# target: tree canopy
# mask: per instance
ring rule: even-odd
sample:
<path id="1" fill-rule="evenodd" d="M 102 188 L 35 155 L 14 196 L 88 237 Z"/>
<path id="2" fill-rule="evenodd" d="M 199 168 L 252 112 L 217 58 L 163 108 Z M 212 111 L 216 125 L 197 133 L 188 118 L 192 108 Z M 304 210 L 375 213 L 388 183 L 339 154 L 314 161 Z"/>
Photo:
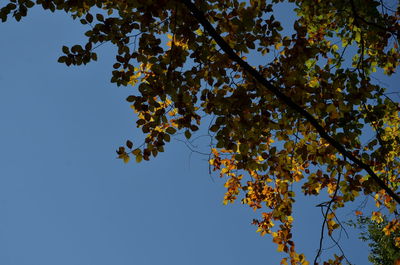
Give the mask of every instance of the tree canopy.
<path id="1" fill-rule="evenodd" d="M 224 203 L 231 203 L 240 198 L 241 202 L 256 210 L 261 209 L 260 218 L 253 221 L 261 235 L 271 234 L 280 251 L 288 254 L 282 260 L 282 264 L 308 264 L 306 257 L 297 252 L 292 237 L 294 219 L 292 215 L 296 194 L 318 195 L 325 191 L 331 199 L 321 206 L 324 212 L 323 226 L 330 236 L 339 226 L 335 212 L 360 196 L 374 197 L 377 209 L 371 213 L 374 220 L 382 221 L 382 213 L 392 214 L 384 233 L 398 233 L 400 225 L 397 209 L 399 202 L 400 105 L 392 96 L 396 91 L 387 91 L 374 77 L 376 71 L 389 76 L 394 74 L 399 64 L 400 7 L 393 1 L 363 0 L 274 0 L 270 1 L 210 0 L 206 1 L 174 0 L 11 0 L 0 9 L 0 17 L 4 23 L 9 18 L 19 20 L 28 14 L 29 9 L 36 5 L 53 12 L 64 11 L 88 27 L 86 44 L 63 47 L 59 62 L 69 66 L 85 64 L 97 59 L 97 48 L 104 43 L 111 42 L 118 48 L 111 82 L 124 86 L 131 86 L 135 92 L 127 98 L 137 116 L 137 127 L 144 132 L 144 141 L 135 145 L 129 140 L 117 150 L 118 157 L 127 163 L 133 156 L 137 162 L 155 157 L 164 150 L 173 135 L 182 132 L 187 139 L 204 129 L 210 138 L 209 163 L 213 170 L 226 179 Z M 284 29 L 273 10 L 282 2 L 291 2 L 295 15 L 291 28 Z M 344 257 L 339 255 L 325 264 L 339 264 Z M 318 264 L 321 246 L 313 262 Z M 400 238 L 396 237 L 395 244 L 400 246 Z"/>
<path id="2" fill-rule="evenodd" d="M 351 220 L 349 224 L 362 230 L 361 234 L 360 239 L 364 241 L 368 242 L 369 247 L 371 248 L 371 252 L 368 258 L 374 265 L 398 265 L 400 261 L 400 248 L 395 242 L 396 238 L 400 236 L 400 230 L 393 233 L 388 232 L 386 227 L 390 227 L 389 223 L 385 218 L 380 222 L 373 221 L 369 218 L 362 216 L 358 216 L 356 222 L 352 221 Z"/>

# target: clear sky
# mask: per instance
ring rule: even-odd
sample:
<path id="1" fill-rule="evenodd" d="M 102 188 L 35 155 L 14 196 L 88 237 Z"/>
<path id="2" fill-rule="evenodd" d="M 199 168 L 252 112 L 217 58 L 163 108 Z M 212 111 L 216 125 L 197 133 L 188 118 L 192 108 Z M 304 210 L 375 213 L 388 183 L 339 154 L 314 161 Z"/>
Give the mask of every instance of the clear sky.
<path id="1" fill-rule="evenodd" d="M 113 86 L 110 82 L 114 51 L 111 45 L 107 44 L 98 49 L 99 62 L 79 67 L 67 67 L 56 62 L 62 46 L 83 43 L 83 32 L 87 29 L 63 13 L 52 14 L 35 9 L 21 22 L 9 21 L 0 25 L 0 205 L 0 265 L 198 265 L 210 264 L 231 265 L 254 264 L 279 264 L 281 256 L 269 236 L 261 237 L 250 223 L 257 213 L 239 203 L 223 207 L 222 200 L 224 191 L 223 180 L 208 175 L 208 164 L 204 157 L 191 153 L 181 142 L 174 141 L 166 148 L 167 152 L 149 162 L 123 164 L 116 156 L 115 149 L 129 139 L 138 144 L 142 139 L 141 132 L 135 127 L 135 116 L 125 100 L 133 88 Z M 299 252 L 305 252 L 311 262 L 317 249 L 322 218 L 316 204 L 328 200 L 323 197 L 300 199 L 294 217 L 298 217 L 294 234 Z M 357 235 L 349 230 L 350 239 L 341 243 L 353 264 L 367 264 L 367 247 L 357 239 Z M 348 214 L 351 208 L 342 212 Z M 333 245 L 327 239 L 327 246 Z"/>

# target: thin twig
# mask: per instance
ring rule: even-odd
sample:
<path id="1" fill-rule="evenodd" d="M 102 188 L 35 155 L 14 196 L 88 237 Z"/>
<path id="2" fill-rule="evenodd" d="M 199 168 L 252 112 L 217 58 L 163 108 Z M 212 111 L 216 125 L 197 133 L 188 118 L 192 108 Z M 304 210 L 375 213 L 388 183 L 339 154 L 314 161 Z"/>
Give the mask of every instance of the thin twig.
<path id="1" fill-rule="evenodd" d="M 321 211 L 324 209 L 322 209 L 325 205 L 327 208 L 325 212 L 324 217 L 324 218 L 321 230 L 320 240 L 319 244 L 319 248 L 314 260 L 314 264 L 317 264 L 317 261 L 320 256 L 322 252 L 323 242 L 325 226 L 327 222 L 327 218 L 328 214 L 331 209 L 331 206 L 334 201 L 335 201 L 337 193 L 339 189 L 339 185 L 341 178 L 341 171 L 339 171 L 338 177 L 334 193 L 331 200 L 330 200 L 328 204 L 324 203 L 317 206 L 321 207 Z"/>

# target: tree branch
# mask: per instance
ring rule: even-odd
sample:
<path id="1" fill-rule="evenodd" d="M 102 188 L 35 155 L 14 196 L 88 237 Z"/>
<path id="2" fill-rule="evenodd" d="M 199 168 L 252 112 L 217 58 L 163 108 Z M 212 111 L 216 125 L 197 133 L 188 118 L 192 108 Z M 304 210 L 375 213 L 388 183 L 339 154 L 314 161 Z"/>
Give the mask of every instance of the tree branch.
<path id="1" fill-rule="evenodd" d="M 232 60 L 238 64 L 249 74 L 277 97 L 282 102 L 305 118 L 316 129 L 320 136 L 324 139 L 336 149 L 345 157 L 349 159 L 361 168 L 365 170 L 378 185 L 387 192 L 387 194 L 399 204 L 400 204 L 400 197 L 385 184 L 373 171 L 370 166 L 366 164 L 356 157 L 341 144 L 329 135 L 314 117 L 308 112 L 297 104 L 266 79 L 256 70 L 238 56 L 233 50 L 217 32 L 199 9 L 189 0 L 180 0 L 189 10 L 199 23 L 203 26 L 205 30 L 229 57 Z"/>
<path id="2" fill-rule="evenodd" d="M 361 22 L 370 26 L 372 26 L 382 30 L 383 31 L 391 33 L 391 34 L 396 36 L 397 38 L 399 37 L 399 33 L 395 31 L 380 25 L 366 20 L 358 14 L 358 13 L 353 0 L 350 0 L 352 10 L 355 20 L 357 26 L 360 27 L 358 20 L 362 21 Z"/>

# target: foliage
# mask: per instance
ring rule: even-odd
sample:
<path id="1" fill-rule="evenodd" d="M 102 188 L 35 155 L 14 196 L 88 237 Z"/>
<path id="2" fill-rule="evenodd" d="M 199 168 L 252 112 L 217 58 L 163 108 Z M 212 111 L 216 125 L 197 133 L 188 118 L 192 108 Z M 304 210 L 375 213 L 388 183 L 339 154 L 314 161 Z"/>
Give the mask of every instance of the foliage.
<path id="1" fill-rule="evenodd" d="M 36 4 L 49 11 L 63 10 L 88 27 L 86 44 L 61 48 L 64 54 L 58 61 L 67 65 L 81 65 L 97 59 L 96 48 L 103 43 L 112 42 L 118 49 L 111 81 L 119 85 L 133 86 L 135 93 L 127 98 L 138 117 L 137 125 L 145 135 L 144 144 L 134 145 L 130 140 L 116 152 L 127 163 L 132 155 L 138 162 L 156 157 L 180 130 L 188 140 L 199 130 L 205 128 L 212 139 L 209 163 L 226 181 L 224 203 L 232 203 L 238 198 L 255 210 L 263 209 L 259 219 L 253 221 L 261 235 L 271 234 L 280 251 L 287 253 L 281 264 L 308 264 L 304 255 L 297 252 L 292 238 L 294 186 L 301 186 L 304 195 L 318 195 L 325 189 L 330 198 L 324 221 L 330 234 L 340 226 L 335 220 L 335 211 L 361 195 L 373 196 L 378 207 L 385 207 L 391 212 L 396 211 L 399 186 L 400 119 L 399 106 L 373 78 L 376 71 L 382 71 L 389 76 L 394 73 L 399 63 L 399 7 L 396 11 L 388 2 L 374 0 L 290 0 L 297 15 L 292 27 L 285 30 L 274 15 L 274 8 L 284 0 L 263 1 L 217 0 L 200 1 L 148 0 L 10 0 L 0 11 L 2 22 L 11 16 L 19 21 Z M 335 256 L 328 264 L 340 264 L 343 257 Z M 399 226 L 389 228 L 387 233 L 399 231 Z M 378 210 L 373 216 L 381 216 Z"/>
<path id="2" fill-rule="evenodd" d="M 369 260 L 376 265 L 394 265 L 396 261 L 400 261 L 400 231 L 398 230 L 394 233 L 388 233 L 388 230 L 393 226 L 399 226 L 400 224 L 399 222 L 393 221 L 389 222 L 385 217 L 381 220 L 375 220 L 375 221 L 368 217 L 362 216 L 358 216 L 356 223 L 351 221 L 351 225 L 358 228 L 362 230 L 360 238 L 364 241 L 369 242 L 369 247 L 371 248 L 371 252 L 369 256 Z"/>

